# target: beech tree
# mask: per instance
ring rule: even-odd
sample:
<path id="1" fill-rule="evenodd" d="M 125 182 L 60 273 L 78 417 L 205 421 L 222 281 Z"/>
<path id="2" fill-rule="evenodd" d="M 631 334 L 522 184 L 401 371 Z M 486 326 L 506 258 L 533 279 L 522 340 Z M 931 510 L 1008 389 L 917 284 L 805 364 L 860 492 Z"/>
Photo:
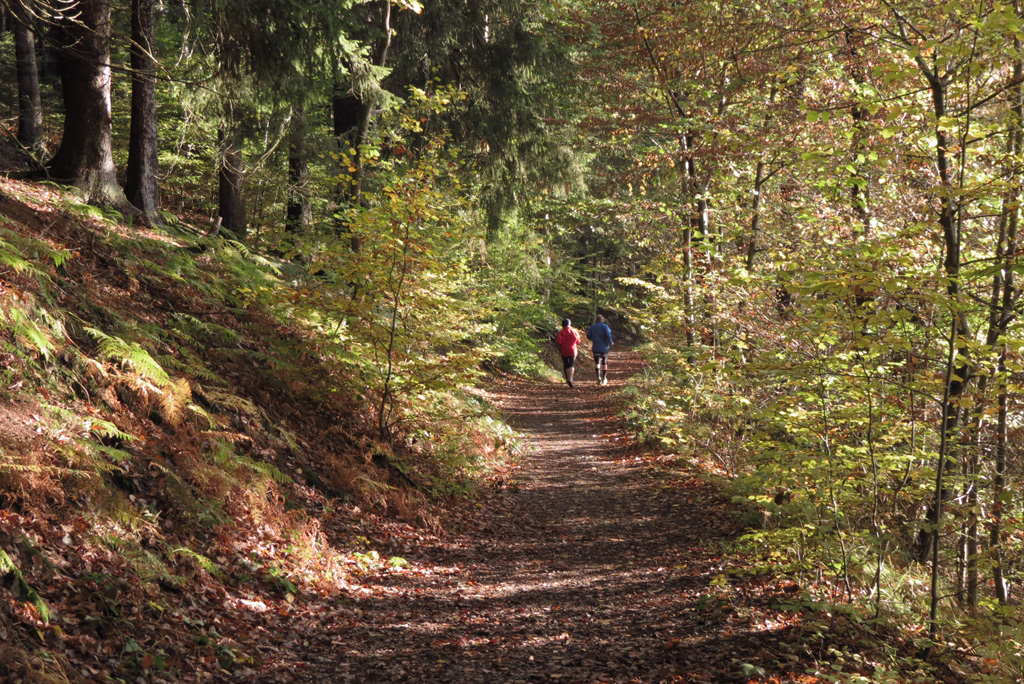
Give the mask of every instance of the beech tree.
<path id="1" fill-rule="evenodd" d="M 1012 440 L 1021 382 L 1020 345 L 1014 322 L 1019 316 L 1020 73 L 1018 45 L 1023 9 L 1018 3 L 978 2 L 823 3 L 804 0 L 751 7 L 740 3 L 595 3 L 578 7 L 578 31 L 570 33 L 589 84 L 586 129 L 596 144 L 590 190 L 617 206 L 617 214 L 658 246 L 641 272 L 621 280 L 649 294 L 643 318 L 656 328 L 659 375 L 639 393 L 653 438 L 680 452 L 711 460 L 738 477 L 740 493 L 765 512 L 764 527 L 750 532 L 751 547 L 796 559 L 792 572 L 811 573 L 845 601 L 868 595 L 879 617 L 917 605 L 936 639 L 964 608 L 978 613 L 1011 599 L 1021 557 L 1009 549 L 1021 539 L 1019 453 Z M 988 652 L 1015 657 L 995 643 Z"/>

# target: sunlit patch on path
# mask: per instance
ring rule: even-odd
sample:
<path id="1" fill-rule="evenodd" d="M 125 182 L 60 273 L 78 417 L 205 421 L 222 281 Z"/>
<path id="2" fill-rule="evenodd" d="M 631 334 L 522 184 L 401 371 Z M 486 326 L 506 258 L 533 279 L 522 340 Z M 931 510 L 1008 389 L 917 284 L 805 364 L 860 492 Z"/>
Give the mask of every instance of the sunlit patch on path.
<path id="1" fill-rule="evenodd" d="M 709 585 L 721 568 L 719 546 L 729 527 L 717 493 L 696 479 L 685 485 L 665 480 L 641 448 L 632 443 L 615 417 L 617 384 L 641 365 L 634 355 L 616 354 L 610 386 L 600 387 L 583 379 L 574 390 L 561 384 L 514 382 L 496 392 L 508 417 L 525 436 L 527 448 L 512 491 L 492 499 L 476 532 L 456 535 L 407 552 L 408 570 L 379 575 L 356 599 L 334 607 L 315 638 L 299 643 L 293 663 L 280 663 L 260 681 L 473 683 L 568 682 L 582 683 L 747 682 L 742 665 L 772 657 L 762 635 L 778 631 L 771 639 L 779 640 L 787 626 L 755 608 L 733 605 L 727 590 Z M 709 516 L 709 501 L 720 507 Z"/>

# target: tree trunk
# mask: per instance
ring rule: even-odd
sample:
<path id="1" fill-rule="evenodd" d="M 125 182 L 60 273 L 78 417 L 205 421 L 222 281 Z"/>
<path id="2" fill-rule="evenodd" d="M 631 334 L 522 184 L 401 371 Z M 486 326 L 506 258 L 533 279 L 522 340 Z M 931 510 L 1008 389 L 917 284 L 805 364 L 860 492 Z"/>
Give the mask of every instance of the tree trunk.
<path id="1" fill-rule="evenodd" d="M 132 81 L 130 141 L 125 192 L 127 197 L 146 217 L 155 218 L 159 208 L 157 116 L 154 46 L 154 0 L 132 0 L 132 24 L 131 59 Z"/>
<path id="2" fill-rule="evenodd" d="M 18 89 L 18 108 L 19 114 L 17 140 L 33 153 L 44 152 L 43 127 L 43 118 L 39 80 L 36 56 L 36 44 L 32 11 L 24 8 L 21 14 L 13 23 Z"/>
<path id="3" fill-rule="evenodd" d="M 335 190 L 339 209 L 334 222 L 340 232 L 348 232 L 348 228 L 343 225 L 344 209 L 354 204 L 356 197 L 361 193 L 363 166 L 359 147 L 361 143 L 358 133 L 364 110 L 368 110 L 362 99 L 350 90 L 346 91 L 342 85 L 336 85 L 332 106 L 333 120 L 333 128 L 340 164 L 337 170 L 337 180 Z M 358 252 L 362 248 L 358 236 L 350 234 L 350 245 L 353 252 Z"/>
<path id="4" fill-rule="evenodd" d="M 763 153 L 759 158 L 756 165 L 753 192 L 751 206 L 750 238 L 747 248 L 745 263 L 748 272 L 753 272 L 755 260 L 759 247 L 762 203 L 764 187 L 768 179 L 765 173 L 766 165 Z M 777 85 L 773 83 L 769 93 L 768 110 L 764 118 L 765 129 L 769 127 L 773 118 L 773 107 L 778 91 Z"/>
<path id="5" fill-rule="evenodd" d="M 685 338 L 688 351 L 688 360 L 691 364 L 695 362 L 694 348 L 695 344 L 695 329 L 693 290 L 693 238 L 694 222 L 691 217 L 687 217 L 683 231 L 684 279 L 683 285 L 684 291 L 684 314 Z M 686 185 L 693 176 L 693 164 L 689 142 L 689 139 L 686 134 L 679 136 L 680 148 L 680 153 L 688 172 L 683 178 L 684 185 L 683 192 L 686 193 Z"/>
<path id="6" fill-rule="evenodd" d="M 949 154 L 950 142 L 945 129 L 940 125 L 936 125 L 936 164 L 942 189 L 938 222 L 941 229 L 945 252 L 943 266 L 947 282 L 947 293 L 951 316 L 950 346 L 943 401 L 940 447 L 936 467 L 936 478 L 933 499 L 926 514 L 926 527 L 922 530 L 919 549 L 926 557 L 930 551 L 932 561 L 929 630 L 931 636 L 935 636 L 938 624 L 937 611 L 940 599 L 939 584 L 939 555 L 943 505 L 950 495 L 944 479 L 945 471 L 954 469 L 955 461 L 949 456 L 959 424 L 961 400 L 972 378 L 971 352 L 966 342 L 970 339 L 970 327 L 961 302 L 960 268 L 961 264 L 961 234 L 957 216 L 959 212 L 959 200 L 955 197 L 950 170 Z M 946 98 L 947 82 L 918 55 L 916 61 L 930 88 L 936 122 L 941 122 L 946 115 Z M 961 364 L 953 368 L 958 359 Z"/>
<path id="7" fill-rule="evenodd" d="M 1004 363 L 1005 342 L 1000 343 L 1013 316 L 1013 279 L 1012 258 L 1016 251 L 1017 207 L 1018 189 L 1012 184 L 1010 190 L 1004 199 L 994 260 L 1006 264 L 1006 268 L 994 274 L 990 292 L 988 326 L 984 349 L 992 349 L 997 355 L 995 367 L 979 376 L 977 393 L 979 400 L 973 408 L 970 423 L 971 437 L 969 441 L 971 448 L 968 499 L 968 530 L 966 604 L 974 612 L 978 605 L 980 578 L 978 554 L 980 550 L 979 513 L 981 505 L 979 489 L 982 483 L 982 453 L 984 449 L 984 434 L 988 428 L 988 410 L 991 405 L 988 394 L 990 383 L 998 393 L 1005 384 Z M 996 491 L 994 496 L 993 519 L 995 526 L 1000 509 L 999 499 L 1002 493 L 1005 460 L 999 461 L 997 436 L 997 463 L 993 486 Z M 1011 159 L 1017 154 L 1019 131 L 1015 129 L 1016 123 L 1010 124 L 1006 150 Z M 993 555 L 997 545 L 993 543 Z M 1013 174 L 1012 167 L 1007 173 Z"/>
<path id="8" fill-rule="evenodd" d="M 334 132 L 341 156 L 348 159 L 348 164 L 343 163 L 339 173 L 339 182 L 337 188 L 339 203 L 343 206 L 361 205 L 363 201 L 363 188 L 365 173 L 362 146 L 366 141 L 373 113 L 373 105 L 366 93 L 360 92 L 357 85 L 347 88 L 342 86 L 336 87 L 333 104 Z M 391 42 L 391 0 L 385 0 L 377 4 L 381 15 L 375 18 L 383 32 L 383 36 L 376 43 L 371 61 L 374 66 L 381 67 L 385 66 Z M 352 237 L 352 251 L 359 251 L 360 247 L 358 239 Z"/>
<path id="9" fill-rule="evenodd" d="M 219 186 L 218 190 L 219 212 L 222 228 L 240 240 L 245 240 L 247 231 L 247 218 L 244 191 L 244 163 L 239 135 L 235 132 L 227 133 L 220 131 L 220 140 L 223 147 L 222 158 L 219 171 Z"/>
<path id="10" fill-rule="evenodd" d="M 752 273 L 756 255 L 758 251 L 758 242 L 760 234 L 761 208 L 762 202 L 762 191 L 765 180 L 764 175 L 765 162 L 760 158 L 756 165 L 751 207 L 752 214 L 750 226 L 750 238 L 748 243 L 745 264 L 747 271 Z"/>
<path id="11" fill-rule="evenodd" d="M 980 547 L 979 528 L 979 516 L 978 512 L 980 504 L 978 489 L 980 482 L 980 460 L 976 453 L 972 457 L 970 465 L 970 474 L 968 498 L 968 516 L 966 534 L 966 594 L 965 599 L 967 606 L 974 612 L 978 605 L 979 571 L 978 564 Z"/>
<path id="12" fill-rule="evenodd" d="M 995 475 L 993 481 L 993 493 L 992 520 L 990 530 L 990 545 L 993 568 L 993 576 L 996 598 L 1002 606 L 1008 602 L 1007 582 L 1004 571 L 1002 542 L 1003 520 L 1005 509 L 1004 495 L 1006 487 L 1007 457 L 1008 399 L 1008 393 L 1004 385 L 1000 387 L 998 399 Z M 1005 345 L 1000 356 L 997 371 L 1001 378 L 1005 378 L 1007 373 L 1006 360 L 1006 350 Z"/>
<path id="13" fill-rule="evenodd" d="M 990 530 L 989 537 L 996 597 L 1001 605 L 1008 601 L 1007 585 L 1003 565 L 1002 541 L 1007 465 L 1008 395 L 1007 380 L 1007 346 L 1005 340 L 1005 333 L 1014 316 L 1014 307 L 1017 297 L 1014 268 L 1018 257 L 1017 235 L 1019 224 L 1020 179 L 1014 176 L 1006 205 L 1007 215 L 1006 245 L 1002 256 L 1004 264 L 1000 313 L 997 323 L 997 338 L 1002 340 L 995 376 L 998 390 L 997 427 Z M 1019 57 L 1014 61 L 1013 78 L 1016 85 L 1011 91 L 1011 117 L 1009 138 L 1007 148 L 1011 159 L 1016 159 L 1024 145 L 1024 89 L 1020 84 L 1024 74 L 1024 61 Z M 1020 55 L 1022 42 L 1018 37 L 1014 42 L 1015 54 Z M 1016 11 L 1020 13 L 1020 2 Z"/>
<path id="14" fill-rule="evenodd" d="M 306 143 L 306 116 L 303 110 L 297 109 L 294 113 L 290 130 L 289 153 L 289 185 L 286 212 L 286 230 L 291 233 L 303 233 L 311 222 L 311 209 L 306 187 L 309 175 L 308 162 L 308 153 Z"/>
<path id="15" fill-rule="evenodd" d="M 869 113 L 860 100 L 860 92 L 855 95 L 850 111 L 854 128 L 852 140 L 852 165 L 855 170 L 851 175 L 850 202 L 853 209 L 860 219 L 864 238 L 870 237 L 873 221 L 869 204 L 870 198 L 867 178 L 861 168 L 864 163 L 859 160 L 866 155 Z M 848 29 L 843 34 L 849 57 L 847 70 L 855 86 L 863 86 L 867 81 L 865 65 L 860 50 L 863 45 L 863 35 Z"/>
<path id="16" fill-rule="evenodd" d="M 111 28 L 108 0 L 81 0 L 77 5 L 77 20 L 64 20 L 58 25 L 60 70 L 64 97 L 65 117 L 61 144 L 48 166 L 53 179 L 76 186 L 83 194 L 86 202 L 107 205 L 135 214 L 117 181 L 112 151 L 111 130 L 112 125 L 111 98 L 110 42 Z"/>

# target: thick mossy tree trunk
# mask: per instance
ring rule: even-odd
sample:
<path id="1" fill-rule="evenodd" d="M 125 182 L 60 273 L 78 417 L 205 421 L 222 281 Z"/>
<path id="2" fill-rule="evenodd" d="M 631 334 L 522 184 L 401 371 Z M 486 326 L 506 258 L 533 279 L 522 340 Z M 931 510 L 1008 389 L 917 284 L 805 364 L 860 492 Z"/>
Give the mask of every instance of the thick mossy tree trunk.
<path id="1" fill-rule="evenodd" d="M 42 152 L 44 147 L 43 132 L 43 114 L 41 102 L 40 84 L 36 57 L 35 22 L 30 7 L 22 5 L 20 14 L 13 23 L 18 91 L 18 127 L 17 140 L 31 152 Z"/>
<path id="2" fill-rule="evenodd" d="M 132 74 L 131 121 L 125 193 L 128 199 L 149 218 L 154 219 L 159 209 L 157 110 L 156 91 L 156 64 L 153 53 L 154 47 L 154 0 L 132 0 L 132 37 L 130 53 Z"/>
<path id="3" fill-rule="evenodd" d="M 131 207 L 118 183 L 112 152 L 111 130 L 112 124 L 111 101 L 110 37 L 111 33 L 110 10 L 107 0 L 81 0 L 76 6 L 78 11 L 74 18 L 66 18 L 58 25 L 59 59 L 65 109 L 62 143 L 48 165 L 52 178 L 76 187 L 83 193 L 85 201 L 131 211 Z"/>

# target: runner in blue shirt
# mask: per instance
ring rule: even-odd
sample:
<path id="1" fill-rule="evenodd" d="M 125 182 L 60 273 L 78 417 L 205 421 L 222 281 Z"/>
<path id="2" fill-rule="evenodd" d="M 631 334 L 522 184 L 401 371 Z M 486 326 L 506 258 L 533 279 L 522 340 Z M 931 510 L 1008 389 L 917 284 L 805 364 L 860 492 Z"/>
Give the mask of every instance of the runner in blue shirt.
<path id="1" fill-rule="evenodd" d="M 603 315 L 597 315 L 594 323 L 589 329 L 586 334 L 587 339 L 591 340 L 598 383 L 602 385 L 607 384 L 607 356 L 613 343 L 610 326 L 605 322 Z"/>

